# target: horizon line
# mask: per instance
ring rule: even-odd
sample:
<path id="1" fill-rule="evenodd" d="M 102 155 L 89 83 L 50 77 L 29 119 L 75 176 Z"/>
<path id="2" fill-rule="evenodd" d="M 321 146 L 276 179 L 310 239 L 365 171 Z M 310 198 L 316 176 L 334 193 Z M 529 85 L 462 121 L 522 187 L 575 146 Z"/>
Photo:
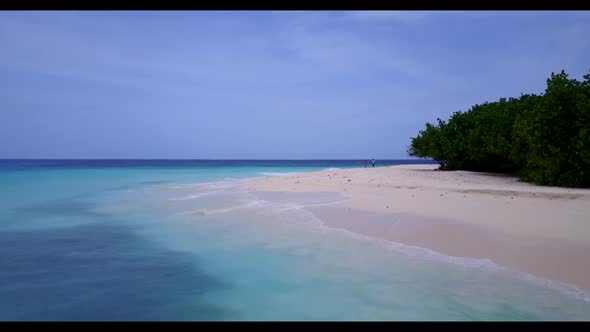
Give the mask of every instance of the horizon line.
<path id="1" fill-rule="evenodd" d="M 261 161 L 308 161 L 312 160 L 323 161 L 335 161 L 340 160 L 344 161 L 349 160 L 373 160 L 371 159 L 380 160 L 433 160 L 430 158 L 347 158 L 325 159 L 319 159 L 315 158 L 307 159 L 303 158 L 285 159 L 260 159 L 248 158 L 244 159 L 230 158 L 215 159 L 209 158 L 161 158 L 0 158 L 0 160 L 164 160 L 187 161 Z"/>

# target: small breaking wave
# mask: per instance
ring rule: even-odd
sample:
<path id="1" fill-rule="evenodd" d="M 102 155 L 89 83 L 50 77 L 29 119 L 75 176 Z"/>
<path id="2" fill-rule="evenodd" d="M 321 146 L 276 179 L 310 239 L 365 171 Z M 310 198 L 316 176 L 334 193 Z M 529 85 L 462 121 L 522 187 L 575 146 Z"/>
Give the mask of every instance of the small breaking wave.
<path id="1" fill-rule="evenodd" d="M 254 200 L 246 203 L 232 206 L 224 208 L 214 209 L 202 209 L 184 212 L 182 215 L 197 215 L 204 216 L 221 214 L 231 212 L 237 210 L 248 208 L 256 207 L 264 205 L 269 202 L 261 200 Z"/>
<path id="2" fill-rule="evenodd" d="M 285 212 L 291 210 L 298 210 L 305 214 L 300 216 L 305 225 L 311 226 L 316 231 L 322 232 L 339 233 L 347 237 L 369 242 L 377 245 L 385 249 L 397 252 L 413 258 L 436 261 L 470 269 L 475 269 L 490 272 L 499 272 L 506 273 L 515 278 L 533 285 L 554 290 L 567 296 L 590 303 L 590 292 L 579 288 L 575 285 L 545 278 L 537 276 L 524 272 L 516 271 L 497 264 L 489 259 L 483 259 L 448 255 L 423 247 L 409 245 L 389 240 L 380 239 L 350 231 L 346 229 L 331 227 L 325 224 L 321 219 L 311 212 L 303 209 L 303 205 L 288 204 L 281 207 L 275 206 L 272 208 L 273 212 Z M 322 205 L 334 204 L 335 203 L 319 204 Z"/>
<path id="3" fill-rule="evenodd" d="M 196 194 L 191 194 L 186 196 L 170 198 L 167 200 L 175 201 L 179 201 L 195 199 L 199 198 L 214 195 L 222 192 L 225 190 L 217 190 L 213 191 Z"/>
<path id="4" fill-rule="evenodd" d="M 264 176 L 287 176 L 301 174 L 298 172 L 262 172 L 258 173 Z"/>
<path id="5" fill-rule="evenodd" d="M 219 181 L 206 182 L 194 183 L 183 183 L 167 187 L 170 189 L 177 189 L 198 188 L 219 189 L 226 188 L 230 188 L 237 185 L 240 180 L 221 180 Z"/>
<path id="6" fill-rule="evenodd" d="M 404 254 L 410 257 L 442 262 L 462 267 L 482 270 L 490 272 L 503 272 L 508 273 L 518 279 L 532 284 L 538 286 L 551 289 L 579 300 L 590 303 L 590 292 L 583 290 L 572 284 L 566 283 L 537 276 L 524 272 L 516 271 L 497 264 L 489 259 L 482 259 L 447 255 L 427 248 L 403 244 L 398 242 L 380 239 L 360 234 L 344 229 L 327 226 L 321 219 L 310 213 L 315 222 L 314 225 L 319 229 L 324 231 L 341 233 L 346 236 L 375 243 L 387 249 Z"/>

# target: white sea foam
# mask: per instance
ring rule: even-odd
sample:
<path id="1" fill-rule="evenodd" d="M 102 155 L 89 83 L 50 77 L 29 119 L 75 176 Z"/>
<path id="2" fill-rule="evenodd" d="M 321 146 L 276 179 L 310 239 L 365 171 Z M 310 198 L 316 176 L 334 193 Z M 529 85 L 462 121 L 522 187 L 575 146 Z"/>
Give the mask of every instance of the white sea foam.
<path id="1" fill-rule="evenodd" d="M 508 273 L 521 280 L 536 285 L 552 289 L 567 295 L 586 302 L 590 302 L 590 292 L 585 291 L 572 284 L 565 283 L 536 276 L 525 272 L 515 271 L 499 265 L 491 260 L 448 255 L 426 248 L 408 245 L 392 241 L 379 239 L 357 233 L 344 229 L 330 227 L 325 225 L 321 219 L 310 213 L 313 217 L 323 225 L 322 230 L 340 233 L 349 237 L 378 244 L 386 249 L 402 253 L 410 257 L 443 262 L 468 268 L 472 268 L 492 272 L 503 272 Z"/>
<path id="2" fill-rule="evenodd" d="M 215 190 L 213 191 L 195 194 L 190 194 L 186 196 L 170 198 L 167 200 L 175 201 L 179 201 L 195 199 L 208 196 L 214 195 L 225 191 L 223 190 Z"/>
<path id="3" fill-rule="evenodd" d="M 215 188 L 221 189 L 222 188 L 229 188 L 237 185 L 240 180 L 222 180 L 218 181 L 205 182 L 191 183 L 183 183 L 167 187 L 170 189 L 177 189 L 198 188 L 206 188 L 210 189 Z"/>
<path id="4" fill-rule="evenodd" d="M 180 215 L 214 215 L 232 212 L 237 210 L 249 208 L 262 206 L 268 203 L 267 201 L 259 200 L 254 200 L 244 203 L 235 205 L 223 208 L 213 209 L 203 209 L 187 211 L 179 214 Z"/>
<path id="5" fill-rule="evenodd" d="M 264 176 L 288 176 L 292 175 L 301 174 L 300 172 L 261 172 L 258 174 L 260 174 Z"/>
<path id="6" fill-rule="evenodd" d="M 181 189 L 193 187 L 198 187 L 202 185 L 201 183 L 192 183 L 186 184 L 187 183 L 183 184 L 179 184 L 172 186 L 168 186 L 169 189 Z"/>

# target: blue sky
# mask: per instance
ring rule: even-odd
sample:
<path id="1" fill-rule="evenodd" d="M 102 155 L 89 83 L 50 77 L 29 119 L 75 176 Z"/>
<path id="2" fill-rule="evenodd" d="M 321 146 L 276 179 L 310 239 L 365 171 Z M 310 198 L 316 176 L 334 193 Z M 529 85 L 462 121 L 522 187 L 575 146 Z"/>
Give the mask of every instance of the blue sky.
<path id="1" fill-rule="evenodd" d="M 187 11 L 143 12 L 7 12 L 0 12 L 0 158 L 186 158 L 275 159 L 406 158 L 406 148 L 425 123 L 485 101 L 528 93 L 542 93 L 549 73 L 564 69 L 579 80 L 590 68 L 590 12 L 348 12 L 279 12 L 275 11 L 193 12 Z"/>

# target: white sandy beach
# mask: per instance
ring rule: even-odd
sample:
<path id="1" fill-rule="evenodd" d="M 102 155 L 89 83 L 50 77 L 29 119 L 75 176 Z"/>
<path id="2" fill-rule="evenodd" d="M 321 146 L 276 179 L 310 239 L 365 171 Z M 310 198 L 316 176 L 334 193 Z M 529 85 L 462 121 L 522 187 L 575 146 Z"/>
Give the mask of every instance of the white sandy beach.
<path id="1" fill-rule="evenodd" d="M 437 165 L 403 165 L 399 166 L 322 171 L 288 176 L 257 179 L 244 184 L 243 188 L 256 191 L 285 192 L 335 192 L 343 194 L 350 199 L 336 206 L 307 208 L 331 227 L 342 228 L 361 234 L 431 249 L 447 255 L 490 259 L 499 265 L 546 278 L 574 284 L 583 289 L 590 290 L 590 190 L 545 187 L 522 183 L 515 178 L 498 175 L 460 171 L 436 171 Z"/>

